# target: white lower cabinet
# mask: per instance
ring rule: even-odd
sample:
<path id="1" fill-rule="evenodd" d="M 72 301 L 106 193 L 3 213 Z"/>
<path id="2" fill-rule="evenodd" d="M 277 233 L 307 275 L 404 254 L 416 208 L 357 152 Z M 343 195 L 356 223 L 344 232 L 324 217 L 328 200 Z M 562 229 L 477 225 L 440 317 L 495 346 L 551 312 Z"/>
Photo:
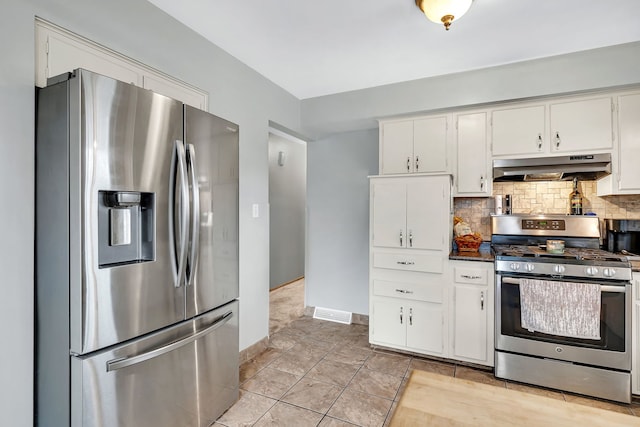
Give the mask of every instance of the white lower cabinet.
<path id="1" fill-rule="evenodd" d="M 451 298 L 450 328 L 451 326 L 450 358 L 489 366 L 493 366 L 494 338 L 493 328 L 494 310 L 494 274 L 493 263 L 465 261 L 450 261 L 449 263 L 453 279 L 450 292 Z"/>
<path id="2" fill-rule="evenodd" d="M 405 301 L 388 298 L 375 298 L 372 305 L 371 341 L 375 343 L 429 354 L 442 355 L 444 350 L 443 329 L 443 304 L 414 301 Z"/>

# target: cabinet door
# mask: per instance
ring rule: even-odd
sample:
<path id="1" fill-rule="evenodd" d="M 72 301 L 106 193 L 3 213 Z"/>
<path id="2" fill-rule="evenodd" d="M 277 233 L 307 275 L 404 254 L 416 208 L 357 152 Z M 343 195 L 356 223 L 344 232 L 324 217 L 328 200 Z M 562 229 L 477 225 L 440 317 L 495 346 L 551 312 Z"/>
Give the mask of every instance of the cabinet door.
<path id="1" fill-rule="evenodd" d="M 444 176 L 420 178 L 416 181 L 407 183 L 407 248 L 443 250 L 445 243 L 445 234 L 443 230 L 444 217 L 448 212 L 449 204 L 449 176 Z"/>
<path id="2" fill-rule="evenodd" d="M 404 347 L 406 343 L 406 328 L 407 316 L 406 309 L 401 302 L 391 299 L 378 299 L 373 301 L 372 306 L 373 310 L 371 318 L 371 340 L 380 343 L 384 343 Z"/>
<path id="3" fill-rule="evenodd" d="M 406 220 L 406 184 L 403 182 L 388 182 L 374 181 L 372 184 L 372 206 L 373 210 L 372 215 L 372 245 L 380 247 L 406 247 L 407 243 Z"/>
<path id="4" fill-rule="evenodd" d="M 618 104 L 619 146 L 619 190 L 633 190 L 640 189 L 640 169 L 637 162 L 640 158 L 640 94 L 632 94 L 618 97 Z"/>
<path id="5" fill-rule="evenodd" d="M 609 96 L 584 100 L 550 104 L 551 152 L 580 152 L 605 149 L 611 149 L 613 144 L 612 107 L 612 100 Z"/>
<path id="6" fill-rule="evenodd" d="M 386 123 L 382 124 L 381 141 L 382 151 L 381 149 L 380 170 L 380 174 L 404 174 L 413 172 L 413 120 Z"/>
<path id="7" fill-rule="evenodd" d="M 465 114 L 457 116 L 457 175 L 456 179 L 457 187 L 457 194 L 462 195 L 472 195 L 485 196 L 491 193 L 489 186 L 490 180 L 487 175 L 488 170 L 487 157 L 486 112 L 480 112 L 478 113 Z"/>
<path id="8" fill-rule="evenodd" d="M 447 169 L 447 134 L 448 128 L 446 115 L 439 117 L 433 117 L 415 120 L 414 125 L 413 154 L 414 158 L 413 163 L 413 169 L 415 173 L 426 172 L 445 172 Z"/>
<path id="9" fill-rule="evenodd" d="M 487 339 L 488 291 L 487 287 L 468 285 L 454 285 L 454 343 L 453 350 L 456 357 L 468 358 L 483 361 L 487 360 Z"/>
<path id="10" fill-rule="evenodd" d="M 444 346 L 443 339 L 443 310 L 441 304 L 425 303 L 412 302 L 405 311 L 408 311 L 407 315 L 406 334 L 406 345 L 410 348 L 439 354 L 443 353 Z"/>
<path id="11" fill-rule="evenodd" d="M 493 156 L 527 154 L 531 154 L 544 152 L 545 148 L 549 143 L 545 144 L 545 109 L 543 105 L 492 111 L 492 152 Z"/>

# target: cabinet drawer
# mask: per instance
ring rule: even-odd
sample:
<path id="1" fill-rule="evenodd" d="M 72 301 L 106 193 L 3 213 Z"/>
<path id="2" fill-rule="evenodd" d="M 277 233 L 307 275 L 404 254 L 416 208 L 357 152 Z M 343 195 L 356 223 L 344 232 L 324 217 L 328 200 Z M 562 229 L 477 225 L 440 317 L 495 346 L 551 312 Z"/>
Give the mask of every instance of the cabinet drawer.
<path id="1" fill-rule="evenodd" d="M 373 253 L 373 267 L 378 268 L 393 269 L 411 271 L 415 271 L 431 273 L 443 273 L 444 260 L 441 255 L 412 254 L 386 253 Z"/>
<path id="2" fill-rule="evenodd" d="M 493 271 L 483 269 L 473 268 L 465 268 L 455 267 L 454 270 L 454 279 L 456 283 L 466 283 L 483 285 L 487 285 L 488 281 L 488 275 L 493 273 Z"/>
<path id="3" fill-rule="evenodd" d="M 443 291 L 442 286 L 438 285 L 418 284 L 405 283 L 377 280 L 373 280 L 373 291 L 374 295 L 392 297 L 438 303 L 442 303 L 443 299 Z"/>

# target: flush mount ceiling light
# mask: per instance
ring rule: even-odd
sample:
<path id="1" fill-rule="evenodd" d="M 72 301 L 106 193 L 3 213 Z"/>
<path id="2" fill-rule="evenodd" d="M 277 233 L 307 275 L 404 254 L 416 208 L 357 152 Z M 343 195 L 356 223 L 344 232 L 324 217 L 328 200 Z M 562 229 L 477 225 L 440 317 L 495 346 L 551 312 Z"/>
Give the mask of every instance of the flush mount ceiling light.
<path id="1" fill-rule="evenodd" d="M 467 12 L 471 5 L 473 0 L 415 0 L 416 4 L 424 13 L 429 20 L 436 23 L 443 23 L 447 32 L 454 19 L 459 19 Z"/>

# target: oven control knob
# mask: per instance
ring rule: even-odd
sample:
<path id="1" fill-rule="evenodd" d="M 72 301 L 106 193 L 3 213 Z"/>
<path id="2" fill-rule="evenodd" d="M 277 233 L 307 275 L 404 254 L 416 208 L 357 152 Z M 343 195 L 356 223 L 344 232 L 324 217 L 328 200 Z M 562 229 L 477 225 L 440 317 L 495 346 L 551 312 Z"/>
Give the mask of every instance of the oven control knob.
<path id="1" fill-rule="evenodd" d="M 554 265 L 553 268 L 553 272 L 557 274 L 560 274 L 564 273 L 565 269 L 566 268 L 562 265 Z"/>
<path id="2" fill-rule="evenodd" d="M 603 275 L 606 277 L 614 277 L 616 273 L 616 271 L 612 268 L 605 268 L 603 271 Z"/>
<path id="3" fill-rule="evenodd" d="M 509 269 L 516 271 L 520 269 L 520 265 L 521 264 L 513 262 L 515 263 L 511 263 L 509 267 L 511 268 Z"/>
<path id="4" fill-rule="evenodd" d="M 595 276 L 597 273 L 598 275 L 598 270 L 596 267 L 590 266 L 585 269 L 586 274 L 590 276 Z"/>
<path id="5" fill-rule="evenodd" d="M 524 265 L 524 267 L 527 272 L 532 272 L 535 268 L 534 264 L 528 263 Z"/>

